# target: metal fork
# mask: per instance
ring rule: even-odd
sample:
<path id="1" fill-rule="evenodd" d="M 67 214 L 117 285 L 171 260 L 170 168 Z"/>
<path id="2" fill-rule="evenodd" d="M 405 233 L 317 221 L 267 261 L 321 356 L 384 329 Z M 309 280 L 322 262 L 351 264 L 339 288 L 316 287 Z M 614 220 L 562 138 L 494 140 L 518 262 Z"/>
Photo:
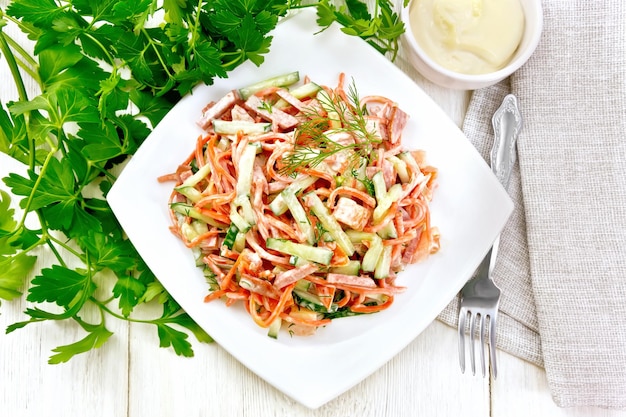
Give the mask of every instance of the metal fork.
<path id="1" fill-rule="evenodd" d="M 485 330 L 488 322 L 490 364 L 494 380 L 497 376 L 495 332 L 501 291 L 493 281 L 492 276 L 499 245 L 499 235 L 487 254 L 478 267 L 473 278 L 468 281 L 461 291 L 458 331 L 459 335 L 459 358 L 461 370 L 465 373 L 465 337 L 467 329 L 466 321 L 469 316 L 470 362 L 473 376 L 475 374 L 475 344 L 476 332 L 479 332 L 482 375 L 486 376 L 485 349 Z M 516 159 L 515 146 L 522 122 L 516 97 L 510 93 L 504 99 L 502 104 L 493 116 L 492 121 L 495 138 L 493 147 L 491 151 L 491 169 L 506 190 L 512 169 Z"/>

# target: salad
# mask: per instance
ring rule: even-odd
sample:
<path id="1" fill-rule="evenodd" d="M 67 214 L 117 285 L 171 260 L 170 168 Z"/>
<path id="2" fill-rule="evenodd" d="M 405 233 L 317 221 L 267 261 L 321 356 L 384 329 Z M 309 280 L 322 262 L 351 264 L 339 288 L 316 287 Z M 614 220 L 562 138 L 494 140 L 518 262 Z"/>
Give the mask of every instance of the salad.
<path id="1" fill-rule="evenodd" d="M 224 300 L 228 306 L 241 302 L 256 324 L 268 330 L 268 335 L 275 338 L 283 326 L 293 335 L 310 335 L 336 318 L 377 312 L 387 309 L 404 289 L 395 284 L 396 276 L 409 264 L 418 262 L 439 250 L 439 231 L 430 224 L 429 204 L 436 186 L 437 169 L 427 165 L 424 151 L 404 149 L 400 140 L 409 116 L 390 99 L 382 96 L 359 96 L 354 82 L 347 85 L 344 74 L 339 74 L 336 87 L 320 85 L 293 71 L 229 93 L 206 106 L 198 123 L 207 132 L 198 138 L 195 147 L 174 173 L 162 176 L 158 180 L 175 182 L 169 203 L 173 232 L 194 254 L 198 266 L 202 268 L 209 284 L 205 301 Z"/>

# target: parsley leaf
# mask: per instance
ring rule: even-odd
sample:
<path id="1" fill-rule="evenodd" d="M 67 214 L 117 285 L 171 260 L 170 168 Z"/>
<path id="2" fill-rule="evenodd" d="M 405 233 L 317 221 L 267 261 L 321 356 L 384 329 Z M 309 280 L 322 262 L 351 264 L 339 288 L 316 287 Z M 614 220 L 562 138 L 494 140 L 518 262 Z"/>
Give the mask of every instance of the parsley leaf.
<path id="1" fill-rule="evenodd" d="M 11 199 L 10 195 L 4 191 L 0 189 L 0 236 L 7 232 L 11 231 L 16 227 L 17 223 L 13 218 L 14 214 L 14 210 L 10 207 Z"/>
<path id="2" fill-rule="evenodd" d="M 194 321 L 193 321 L 189 315 L 185 313 L 186 314 L 180 314 L 171 319 L 171 321 L 191 331 L 199 342 L 206 343 L 212 343 L 214 340 Z"/>
<path id="3" fill-rule="evenodd" d="M 34 265 L 37 258 L 34 256 L 25 255 L 24 251 L 11 256 L 4 256 L 0 255 L 0 270 L 3 272 L 0 275 L 0 298 L 10 300 L 20 296 L 24 281 L 27 275 L 31 270 Z M 6 237 L 0 237 L 0 245 L 6 244 Z"/>
<path id="4" fill-rule="evenodd" d="M 50 205 L 54 203 L 61 203 L 65 205 L 69 204 L 76 198 L 74 178 L 71 169 L 68 169 L 68 162 L 50 158 L 46 175 L 40 176 L 29 170 L 29 178 L 25 178 L 17 174 L 12 173 L 5 179 L 5 183 L 10 187 L 12 192 L 16 195 L 31 196 L 29 210 L 36 210 Z M 30 201 L 24 198 L 20 203 L 20 207 L 25 208 Z"/>
<path id="5" fill-rule="evenodd" d="M 7 8 L 6 13 L 14 17 L 21 18 L 35 25 L 39 24 L 50 23 L 62 12 L 53 0 L 14 0 Z"/>
<path id="6" fill-rule="evenodd" d="M 120 242 L 102 233 L 96 232 L 92 230 L 86 234 L 77 238 L 79 243 L 90 256 L 90 264 L 97 270 L 110 269 L 115 272 L 122 275 L 136 266 L 137 261 L 133 254 L 133 250 L 129 241 L 124 241 Z"/>
<path id="7" fill-rule="evenodd" d="M 129 316 L 133 309 L 138 303 L 140 299 L 146 291 L 146 287 L 142 282 L 135 278 L 130 276 L 127 276 L 123 278 L 118 278 L 112 291 L 114 296 L 119 299 L 119 307 L 125 317 Z"/>
<path id="8" fill-rule="evenodd" d="M 165 324 L 157 323 L 158 335 L 160 342 L 160 347 L 172 347 L 177 354 L 187 357 L 193 356 L 193 352 L 191 344 L 187 339 L 188 335 Z"/>
<path id="9" fill-rule="evenodd" d="M 78 45 L 69 45 L 65 46 L 61 45 L 53 45 L 39 52 L 39 60 L 40 64 L 39 69 L 39 74 L 41 81 L 45 84 L 49 84 L 53 77 L 60 74 L 64 70 L 73 66 L 84 58 Z"/>
<path id="10" fill-rule="evenodd" d="M 69 309 L 73 307 L 78 303 L 90 296 L 96 288 L 95 284 L 88 275 L 68 268 L 57 265 L 54 265 L 50 268 L 46 268 L 41 271 L 41 274 L 32 279 L 27 301 L 42 303 L 43 302 L 50 302 Z"/>
<path id="11" fill-rule="evenodd" d="M 102 346 L 113 334 L 102 325 L 98 326 L 89 327 L 89 332 L 86 337 L 74 343 L 56 347 L 52 351 L 57 353 L 49 357 L 49 364 L 57 364 L 69 361 L 74 356 Z"/>
<path id="12" fill-rule="evenodd" d="M 342 25 L 341 31 L 348 35 L 362 38 L 382 54 L 389 54 L 391 59 L 395 60 L 399 47 L 398 39 L 405 29 L 404 24 L 393 10 L 393 4 L 391 0 L 375 0 L 373 14 L 369 11 L 366 3 L 360 0 L 346 0 L 345 4 L 338 7 L 330 0 L 322 0 L 318 2 L 302 4 L 301 0 L 294 3 L 299 7 L 317 7 L 317 23 L 323 30 L 335 22 Z"/>

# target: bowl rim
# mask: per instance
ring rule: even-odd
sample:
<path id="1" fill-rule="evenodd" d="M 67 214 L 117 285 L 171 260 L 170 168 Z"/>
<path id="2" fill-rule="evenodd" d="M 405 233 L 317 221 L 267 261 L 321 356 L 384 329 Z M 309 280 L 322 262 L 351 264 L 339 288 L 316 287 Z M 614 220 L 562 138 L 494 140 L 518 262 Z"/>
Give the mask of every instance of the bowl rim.
<path id="1" fill-rule="evenodd" d="M 541 0 L 519 0 L 524 11 L 525 18 L 530 15 L 534 15 L 536 24 L 535 28 L 530 37 L 526 48 L 521 54 L 516 54 L 515 58 L 502 68 L 492 72 L 481 74 L 466 74 L 450 70 L 435 62 L 424 50 L 419 44 L 413 35 L 409 15 L 410 7 L 414 0 L 409 0 L 406 6 L 403 5 L 403 0 L 398 0 L 397 7 L 401 20 L 405 26 L 405 30 L 403 37 L 415 54 L 429 67 L 433 70 L 442 75 L 460 82 L 473 83 L 482 83 L 501 80 L 510 75 L 522 66 L 530 57 L 534 52 L 540 41 L 543 30 L 543 10 Z"/>

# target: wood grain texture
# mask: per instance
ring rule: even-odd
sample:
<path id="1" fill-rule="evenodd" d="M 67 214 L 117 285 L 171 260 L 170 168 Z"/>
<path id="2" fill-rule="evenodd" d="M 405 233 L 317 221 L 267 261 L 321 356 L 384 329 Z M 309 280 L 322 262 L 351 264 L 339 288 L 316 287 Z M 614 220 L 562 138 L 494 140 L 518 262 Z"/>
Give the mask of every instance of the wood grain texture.
<path id="1" fill-rule="evenodd" d="M 103 348 L 77 357 L 65 365 L 48 365 L 47 360 L 53 347 L 75 341 L 83 335 L 77 325 L 49 323 L 29 326 L 8 335 L 3 334 L 6 326 L 24 318 L 25 301 L 16 300 L 0 305 L 0 416 L 15 417 L 204 417 L 219 416 L 334 417 L 338 416 L 393 417 L 425 416 L 502 417 L 550 416 L 561 417 L 626 417 L 626 412 L 591 409 L 560 409 L 552 402 L 543 370 L 502 352 L 498 352 L 499 376 L 496 382 L 459 373 L 456 330 L 436 321 L 394 358 L 353 388 L 316 410 L 307 409 L 281 393 L 242 365 L 217 344 L 194 344 L 195 358 L 180 358 L 169 350 L 159 348 L 155 327 L 110 321 L 110 329 L 116 333 Z M 427 82 L 400 56 L 396 64 L 422 87 L 447 112 L 457 125 L 461 125 L 470 93 L 445 90 Z M 5 65 L 0 64 L 0 92 L 3 102 L 17 97 Z M 40 260 L 42 265 L 48 261 L 44 253 Z M 8 4 L 9 0 L 0 0 L 2 8 Z M 31 83 L 29 91 L 36 91 Z"/>
<path id="2" fill-rule="evenodd" d="M 274 388 L 243 366 L 218 345 L 195 345 L 196 357 L 192 359 L 181 358 L 166 350 L 155 350 L 156 336 L 151 329 L 138 325 L 131 325 L 130 415 L 134 417 L 199 416 L 244 416 L 253 415 L 269 416 L 364 416 L 379 417 L 429 415 L 436 409 L 439 415 L 489 416 L 489 381 L 460 374 L 457 363 L 456 334 L 443 324 L 435 321 L 430 327 L 392 360 L 356 386 L 318 409 L 311 410 L 297 403 Z"/>

